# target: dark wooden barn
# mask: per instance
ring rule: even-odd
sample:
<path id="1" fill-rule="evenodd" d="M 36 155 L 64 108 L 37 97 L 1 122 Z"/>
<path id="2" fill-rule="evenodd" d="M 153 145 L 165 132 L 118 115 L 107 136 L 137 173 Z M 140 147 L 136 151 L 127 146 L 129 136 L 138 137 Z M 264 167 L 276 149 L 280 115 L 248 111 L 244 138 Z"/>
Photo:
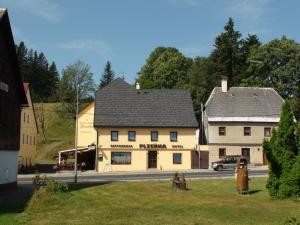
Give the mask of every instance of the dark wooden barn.
<path id="1" fill-rule="evenodd" d="M 15 183 L 17 166 L 17 159 L 19 147 L 20 133 L 20 118 L 21 106 L 28 104 L 24 90 L 16 53 L 13 37 L 9 20 L 8 14 L 6 9 L 0 9 L 0 184 Z"/>

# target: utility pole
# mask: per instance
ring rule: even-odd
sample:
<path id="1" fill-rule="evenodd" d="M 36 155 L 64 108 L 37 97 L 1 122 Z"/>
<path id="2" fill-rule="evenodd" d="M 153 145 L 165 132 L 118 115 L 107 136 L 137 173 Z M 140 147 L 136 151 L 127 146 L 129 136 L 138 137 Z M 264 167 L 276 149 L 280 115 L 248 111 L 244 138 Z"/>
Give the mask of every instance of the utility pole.
<path id="1" fill-rule="evenodd" d="M 75 137 L 75 154 L 74 171 L 74 182 L 77 183 L 77 163 L 78 159 L 77 156 L 78 149 L 76 148 L 78 148 L 77 144 L 78 146 L 78 110 L 79 106 L 78 108 L 79 102 L 78 97 L 79 87 L 78 76 L 79 76 L 77 73 L 76 82 L 76 120 Z"/>

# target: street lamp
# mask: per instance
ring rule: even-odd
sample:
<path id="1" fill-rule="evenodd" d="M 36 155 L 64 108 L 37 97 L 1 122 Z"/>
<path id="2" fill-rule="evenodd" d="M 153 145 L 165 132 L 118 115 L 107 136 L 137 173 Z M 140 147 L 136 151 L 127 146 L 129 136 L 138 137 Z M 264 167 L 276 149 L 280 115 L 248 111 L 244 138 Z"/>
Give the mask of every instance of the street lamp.
<path id="1" fill-rule="evenodd" d="M 79 87 L 78 76 L 77 74 L 76 85 L 76 120 L 75 137 L 75 154 L 74 171 L 74 182 L 77 183 L 77 163 L 78 159 L 77 158 L 78 138 L 78 107 L 79 109 L 78 105 L 79 105 L 78 97 Z"/>

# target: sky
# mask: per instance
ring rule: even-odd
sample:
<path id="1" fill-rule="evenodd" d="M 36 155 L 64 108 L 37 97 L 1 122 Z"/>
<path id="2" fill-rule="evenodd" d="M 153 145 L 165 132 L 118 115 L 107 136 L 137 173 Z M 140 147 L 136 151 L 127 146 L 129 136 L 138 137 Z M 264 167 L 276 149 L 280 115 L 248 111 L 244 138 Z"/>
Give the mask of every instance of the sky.
<path id="1" fill-rule="evenodd" d="M 0 8 L 7 8 L 9 15 L 14 37 L 16 44 L 23 40 L 28 47 L 43 52 L 50 61 L 55 61 L 60 73 L 68 65 L 79 59 L 90 65 L 96 83 L 99 83 L 106 61 L 111 61 L 113 69 L 117 76 L 124 76 L 129 83 L 134 83 L 137 73 L 144 64 L 150 53 L 158 46 L 174 47 L 179 49 L 183 54 L 190 57 L 201 56 L 208 56 L 213 49 L 214 40 L 216 36 L 222 32 L 223 28 L 229 17 L 234 19 L 236 30 L 240 31 L 244 38 L 248 33 L 256 34 L 263 43 L 275 38 L 279 38 L 283 35 L 300 42 L 300 31 L 299 27 L 300 15 L 300 0 L 163 0 L 0 0 Z"/>

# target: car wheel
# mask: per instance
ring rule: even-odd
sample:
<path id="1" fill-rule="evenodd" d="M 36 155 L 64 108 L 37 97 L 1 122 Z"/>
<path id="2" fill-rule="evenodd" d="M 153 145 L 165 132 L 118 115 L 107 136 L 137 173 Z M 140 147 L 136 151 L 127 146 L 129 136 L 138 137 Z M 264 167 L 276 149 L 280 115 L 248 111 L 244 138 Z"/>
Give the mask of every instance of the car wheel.
<path id="1" fill-rule="evenodd" d="M 223 167 L 221 166 L 217 166 L 216 170 L 217 168 L 217 171 L 222 171 L 223 169 Z"/>

